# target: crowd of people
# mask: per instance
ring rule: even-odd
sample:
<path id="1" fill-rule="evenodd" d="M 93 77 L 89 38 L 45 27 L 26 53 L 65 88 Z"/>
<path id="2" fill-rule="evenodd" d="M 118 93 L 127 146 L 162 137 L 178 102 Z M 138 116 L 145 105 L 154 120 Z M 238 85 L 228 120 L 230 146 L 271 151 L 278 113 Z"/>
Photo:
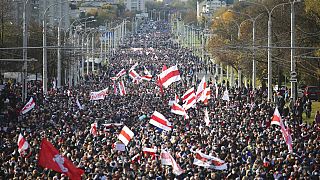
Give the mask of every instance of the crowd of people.
<path id="1" fill-rule="evenodd" d="M 207 105 L 200 102 L 194 107 L 187 110 L 188 119 L 170 112 L 169 101 L 175 98 L 175 94 L 181 97 L 187 90 L 198 85 L 202 74 L 206 71 L 208 75 L 214 73 L 212 65 L 207 66 L 188 49 L 178 47 L 171 38 L 170 27 L 167 22 L 154 22 L 150 29 L 140 34 L 131 34 L 125 39 L 126 44 L 109 60 L 108 66 L 99 73 L 86 75 L 78 85 L 69 89 L 56 89 L 43 96 L 38 85 L 34 84 L 28 95 L 35 99 L 36 107 L 24 115 L 20 115 L 19 111 L 24 105 L 16 96 L 19 92 L 14 84 L 8 84 L 4 90 L 8 97 L 9 114 L 1 123 L 0 136 L 0 175 L 1 179 L 67 179 L 66 175 L 38 166 L 40 143 L 43 138 L 47 138 L 60 152 L 64 156 L 70 160 L 78 167 L 84 170 L 83 179 L 159 179 L 181 179 L 185 180 L 210 179 L 319 179 L 320 171 L 319 123 L 306 124 L 296 120 L 295 115 L 290 111 L 282 117 L 283 122 L 290 129 L 293 141 L 293 153 L 289 153 L 286 143 L 281 134 L 279 126 L 270 124 L 276 105 L 265 98 L 262 90 L 243 87 L 239 88 L 207 78 L 207 83 L 211 88 L 211 98 Z M 146 68 L 153 76 L 152 80 L 136 83 L 129 77 L 128 72 L 121 78 L 128 94 L 121 96 L 115 91 L 112 79 L 117 73 L 123 69 L 129 70 L 135 63 L 139 64 L 134 70 L 142 75 Z M 168 67 L 177 65 L 180 72 L 181 80 L 172 84 L 161 92 L 157 82 L 157 77 L 161 72 L 164 65 Z M 227 169 L 220 170 L 194 165 L 195 151 L 221 158 L 227 163 Z M 163 131 L 150 124 L 149 119 L 154 111 L 161 112 L 173 125 L 172 131 Z M 126 151 L 119 151 L 115 149 L 114 145 L 119 142 L 118 136 L 124 124 L 134 132 L 134 136 L 126 147 Z M 175 175 L 171 166 L 162 165 L 159 154 L 164 149 L 169 152 L 185 173 Z M 31 148 L 31 154 L 23 158 L 18 152 L 17 141 L 20 132 L 29 143 Z M 102 90 L 108 88 L 107 95 L 104 100 L 90 101 L 90 92 Z M 97 137 L 90 133 L 90 124 L 98 122 L 98 133 Z M 154 148 L 158 151 L 155 156 L 146 154 L 141 150 L 146 147 Z M 230 96 L 230 101 L 225 101 L 221 98 L 227 85 Z M 204 118 L 204 108 L 209 110 L 210 125 L 206 125 Z M 77 98 L 84 108 L 79 108 L 76 103 Z M 138 154 L 139 160 L 131 159 Z M 104 126 L 111 123 L 118 125 Z M 143 28 L 149 28 L 147 23 Z"/>

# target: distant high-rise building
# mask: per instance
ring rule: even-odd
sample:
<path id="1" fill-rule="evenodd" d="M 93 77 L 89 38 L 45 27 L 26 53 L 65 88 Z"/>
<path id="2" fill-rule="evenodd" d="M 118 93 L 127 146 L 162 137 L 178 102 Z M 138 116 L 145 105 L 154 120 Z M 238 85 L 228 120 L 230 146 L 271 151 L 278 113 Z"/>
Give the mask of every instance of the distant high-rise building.
<path id="1" fill-rule="evenodd" d="M 124 4 L 125 4 L 127 10 L 132 11 L 138 11 L 145 12 L 145 0 L 125 0 Z"/>
<path id="2" fill-rule="evenodd" d="M 226 7 L 232 4 L 234 2 L 231 0 L 205 0 L 201 2 L 202 3 L 197 2 L 197 18 L 199 19 L 204 16 L 207 17 L 211 17 L 213 13 L 219 9 L 220 8 Z"/>

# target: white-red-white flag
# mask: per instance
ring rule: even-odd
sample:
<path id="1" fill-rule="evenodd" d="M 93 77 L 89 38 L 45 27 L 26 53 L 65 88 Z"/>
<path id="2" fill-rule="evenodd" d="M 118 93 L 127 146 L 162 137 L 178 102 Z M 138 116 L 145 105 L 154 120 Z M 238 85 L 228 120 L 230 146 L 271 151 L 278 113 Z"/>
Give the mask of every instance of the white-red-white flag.
<path id="1" fill-rule="evenodd" d="M 119 77 L 117 78 L 121 77 L 121 76 L 126 74 L 126 70 L 124 69 L 121 70 L 121 71 L 117 73 L 116 77 Z"/>
<path id="2" fill-rule="evenodd" d="M 172 130 L 172 126 L 170 122 L 160 113 L 156 111 L 151 115 L 151 117 L 149 123 L 161 129 L 168 131 Z"/>
<path id="3" fill-rule="evenodd" d="M 113 81 L 113 85 L 114 91 L 113 90 L 115 96 L 116 95 L 118 94 L 117 86 L 115 81 Z"/>
<path id="4" fill-rule="evenodd" d="M 183 103 L 183 108 L 186 110 L 190 109 L 192 107 L 196 104 L 196 95 L 193 93 L 191 94 L 190 95 L 186 101 L 184 105 Z"/>
<path id="5" fill-rule="evenodd" d="M 90 129 L 90 133 L 94 136 L 96 137 L 97 135 L 97 126 L 98 126 L 97 122 L 93 123 L 92 122 Z"/>
<path id="6" fill-rule="evenodd" d="M 131 70 L 130 72 L 129 70 L 129 77 L 133 79 L 133 80 L 140 76 L 135 70 Z"/>
<path id="7" fill-rule="evenodd" d="M 144 147 L 143 149 L 143 153 L 146 155 L 149 155 L 154 157 L 155 158 L 157 150 L 156 148 L 148 148 Z"/>
<path id="8" fill-rule="evenodd" d="M 138 67 L 138 62 L 136 62 L 129 70 L 129 72 L 135 69 L 136 67 L 137 65 Z"/>
<path id="9" fill-rule="evenodd" d="M 164 165 L 172 166 L 173 170 L 172 170 L 174 174 L 179 176 L 180 175 L 183 173 L 184 173 L 184 171 L 176 162 L 169 152 L 168 152 L 164 150 L 162 150 L 160 154 L 161 162 Z"/>
<path id="10" fill-rule="evenodd" d="M 204 120 L 206 124 L 206 126 L 210 126 L 210 121 L 208 112 L 207 108 L 205 108 L 204 113 Z"/>
<path id="11" fill-rule="evenodd" d="M 284 126 L 282 121 L 281 116 L 279 112 L 277 106 L 276 108 L 273 115 L 271 122 L 271 126 L 272 124 L 280 126 Z"/>
<path id="12" fill-rule="evenodd" d="M 133 163 L 138 162 L 140 165 L 140 158 L 141 158 L 139 153 L 137 154 L 131 158 L 131 163 Z"/>
<path id="13" fill-rule="evenodd" d="M 25 114 L 31 110 L 35 107 L 35 102 L 32 96 L 27 103 L 22 109 L 20 112 L 21 114 Z"/>
<path id="14" fill-rule="evenodd" d="M 173 66 L 168 69 L 164 71 L 160 74 L 161 84 L 162 82 L 163 87 L 167 88 L 168 86 L 174 82 L 181 80 L 180 73 L 177 67 L 178 66 Z"/>
<path id="15" fill-rule="evenodd" d="M 121 82 L 118 82 L 119 88 L 119 92 L 121 96 L 123 96 L 127 94 L 126 91 L 123 81 L 119 81 Z"/>
<path id="16" fill-rule="evenodd" d="M 187 99 L 189 99 L 193 93 L 194 94 L 195 94 L 194 87 L 191 88 L 183 94 L 181 98 L 183 102 L 187 101 Z"/>
<path id="17" fill-rule="evenodd" d="M 227 168 L 227 163 L 226 163 L 222 160 L 218 158 L 213 156 L 207 155 L 198 151 L 195 153 L 194 163 L 192 164 L 203 167 L 208 168 L 219 170 L 226 170 Z"/>
<path id="18" fill-rule="evenodd" d="M 209 87 L 207 87 L 205 91 L 206 93 L 206 99 L 211 99 L 211 88 Z"/>
<path id="19" fill-rule="evenodd" d="M 17 142 L 18 146 L 18 151 L 22 157 L 24 157 L 28 154 L 26 152 L 30 147 L 30 146 L 28 142 L 26 140 L 22 135 L 20 132 L 18 139 L 18 144 Z"/>
<path id="20" fill-rule="evenodd" d="M 200 98 L 201 102 L 202 100 L 205 105 L 208 104 L 208 101 L 211 97 L 211 91 L 210 87 L 207 87 L 204 92 L 202 97 Z"/>
<path id="21" fill-rule="evenodd" d="M 115 77 L 111 77 L 112 80 L 114 81 L 121 77 L 122 76 L 126 74 L 126 70 L 124 69 L 121 70 L 121 71 L 117 73 Z"/>
<path id="22" fill-rule="evenodd" d="M 124 126 L 121 131 L 118 137 L 119 140 L 121 141 L 127 146 L 131 139 L 134 137 L 134 133 L 126 126 Z"/>
<path id="23" fill-rule="evenodd" d="M 115 81 L 119 78 L 115 77 L 111 77 L 109 78 L 113 81 Z"/>
<path id="24" fill-rule="evenodd" d="M 141 76 L 141 79 L 146 81 L 150 81 L 152 79 L 152 75 L 143 75 L 145 76 Z"/>
<path id="25" fill-rule="evenodd" d="M 203 96 L 205 90 L 207 85 L 205 80 L 205 76 L 204 75 L 199 85 L 198 86 L 196 94 L 197 101 L 200 100 L 201 96 Z"/>
<path id="26" fill-rule="evenodd" d="M 175 114 L 180 115 L 185 117 L 185 119 L 188 119 L 189 117 L 186 112 L 184 108 L 178 104 L 177 103 L 173 103 L 173 105 L 171 107 L 171 112 Z"/>
<path id="27" fill-rule="evenodd" d="M 292 153 L 293 151 L 292 138 L 291 133 L 289 129 L 290 128 L 286 128 L 283 122 L 280 114 L 277 107 L 276 108 L 273 115 L 271 122 L 271 124 L 274 124 L 280 126 L 282 135 L 288 147 L 289 153 Z"/>
<path id="28" fill-rule="evenodd" d="M 175 96 L 175 102 L 178 103 L 179 103 L 180 99 L 178 95 L 176 93 Z"/>
<path id="29" fill-rule="evenodd" d="M 129 73 L 129 78 L 130 76 L 133 80 L 133 82 L 138 83 L 142 80 L 140 75 L 134 70 L 131 70 Z"/>
<path id="30" fill-rule="evenodd" d="M 164 64 L 162 68 L 161 72 L 163 72 L 168 69 L 166 65 Z"/>
<path id="31" fill-rule="evenodd" d="M 286 129 L 285 127 L 281 127 L 281 129 L 282 135 L 288 147 L 288 149 L 289 153 L 293 153 L 293 151 L 292 138 L 291 133 L 289 128 Z"/>

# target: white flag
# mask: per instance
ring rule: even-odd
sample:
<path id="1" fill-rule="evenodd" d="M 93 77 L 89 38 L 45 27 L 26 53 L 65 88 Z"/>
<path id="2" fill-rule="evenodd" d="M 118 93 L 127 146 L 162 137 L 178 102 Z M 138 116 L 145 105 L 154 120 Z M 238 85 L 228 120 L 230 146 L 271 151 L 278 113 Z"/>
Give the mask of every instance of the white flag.
<path id="1" fill-rule="evenodd" d="M 80 110 L 84 109 L 83 108 L 83 107 L 80 103 L 77 97 L 76 103 Z"/>
<path id="2" fill-rule="evenodd" d="M 222 99 L 226 101 L 230 101 L 229 96 L 228 90 L 227 88 L 224 92 Z"/>

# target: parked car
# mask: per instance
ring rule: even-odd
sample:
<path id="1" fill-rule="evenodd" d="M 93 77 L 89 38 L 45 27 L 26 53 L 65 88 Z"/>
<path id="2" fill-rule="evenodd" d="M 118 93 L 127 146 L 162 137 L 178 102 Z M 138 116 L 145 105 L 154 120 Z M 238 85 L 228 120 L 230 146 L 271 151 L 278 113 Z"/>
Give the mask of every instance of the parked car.
<path id="1" fill-rule="evenodd" d="M 316 101 L 320 100 L 319 97 L 320 99 L 320 88 L 316 86 L 307 86 L 304 90 L 304 95 L 308 96 L 310 99 L 311 100 L 316 100 Z"/>

